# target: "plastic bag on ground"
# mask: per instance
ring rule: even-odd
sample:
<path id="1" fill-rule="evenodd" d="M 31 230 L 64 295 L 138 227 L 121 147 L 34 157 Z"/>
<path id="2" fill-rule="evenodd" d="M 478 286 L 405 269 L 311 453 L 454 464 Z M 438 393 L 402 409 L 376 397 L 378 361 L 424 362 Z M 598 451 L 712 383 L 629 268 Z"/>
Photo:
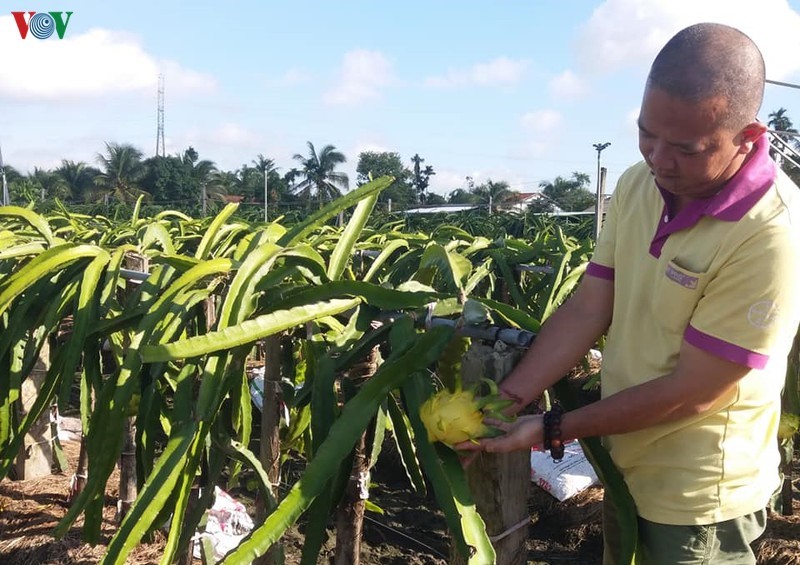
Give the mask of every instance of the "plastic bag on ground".
<path id="1" fill-rule="evenodd" d="M 215 563 L 219 561 L 229 552 L 239 545 L 241 541 L 254 528 L 254 524 L 247 512 L 245 506 L 218 487 L 215 487 L 215 501 L 211 509 L 209 509 L 205 532 L 198 534 L 195 538 L 193 553 L 195 558 L 201 559 L 201 547 L 204 539 L 210 541 L 210 546 L 214 549 L 212 557 Z"/>

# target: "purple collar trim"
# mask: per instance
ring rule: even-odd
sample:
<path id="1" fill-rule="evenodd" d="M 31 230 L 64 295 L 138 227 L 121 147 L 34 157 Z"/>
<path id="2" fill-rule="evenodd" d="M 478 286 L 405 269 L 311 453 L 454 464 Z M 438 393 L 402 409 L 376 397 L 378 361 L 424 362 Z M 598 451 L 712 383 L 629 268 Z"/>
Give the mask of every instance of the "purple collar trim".
<path id="1" fill-rule="evenodd" d="M 776 165 L 769 155 L 769 144 L 765 133 L 755 142 L 755 150 L 751 157 L 717 194 L 709 198 L 692 202 L 671 219 L 669 211 L 673 196 L 661 188 L 657 186 L 665 202 L 654 237 L 650 246 L 650 254 L 656 258 L 660 257 L 663 246 L 670 234 L 693 227 L 704 215 L 723 221 L 735 222 L 739 220 L 757 203 L 773 184 L 777 174 Z"/>

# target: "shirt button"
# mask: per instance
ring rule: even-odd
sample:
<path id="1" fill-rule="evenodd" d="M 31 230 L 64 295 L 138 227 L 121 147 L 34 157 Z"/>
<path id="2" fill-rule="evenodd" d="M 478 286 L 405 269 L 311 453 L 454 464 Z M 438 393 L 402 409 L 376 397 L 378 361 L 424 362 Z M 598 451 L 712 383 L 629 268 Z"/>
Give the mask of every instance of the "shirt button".
<path id="1" fill-rule="evenodd" d="M 663 221 L 665 222 L 663 223 L 668 223 L 669 219 L 669 216 L 667 215 L 665 215 Z"/>

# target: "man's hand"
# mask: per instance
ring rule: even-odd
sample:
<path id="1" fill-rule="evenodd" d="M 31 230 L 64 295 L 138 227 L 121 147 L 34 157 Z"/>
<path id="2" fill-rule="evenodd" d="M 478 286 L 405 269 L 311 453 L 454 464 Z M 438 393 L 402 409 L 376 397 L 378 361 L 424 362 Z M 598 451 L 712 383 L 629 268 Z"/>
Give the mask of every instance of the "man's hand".
<path id="1" fill-rule="evenodd" d="M 518 417 L 513 423 L 491 420 L 486 420 L 487 424 L 505 431 L 503 435 L 492 438 L 485 438 L 475 441 L 465 441 L 454 446 L 455 450 L 473 452 L 484 451 L 492 453 L 507 453 L 519 450 L 529 450 L 532 446 L 543 444 L 543 415 L 526 415 Z"/>

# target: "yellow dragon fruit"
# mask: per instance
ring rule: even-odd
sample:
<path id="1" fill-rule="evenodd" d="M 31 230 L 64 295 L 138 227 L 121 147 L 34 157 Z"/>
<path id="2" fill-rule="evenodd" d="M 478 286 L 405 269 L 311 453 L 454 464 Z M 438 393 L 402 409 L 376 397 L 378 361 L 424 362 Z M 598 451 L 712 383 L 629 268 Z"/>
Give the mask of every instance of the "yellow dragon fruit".
<path id="1" fill-rule="evenodd" d="M 483 422 L 486 417 L 506 421 L 510 420 L 501 411 L 514 403 L 513 401 L 500 398 L 496 383 L 488 379 L 482 380 L 489 385 L 490 390 L 489 395 L 478 396 L 479 382 L 472 389 L 451 391 L 447 389 L 440 390 L 427 399 L 420 408 L 420 417 L 427 431 L 429 441 L 433 442 L 438 441 L 450 446 L 469 440 L 499 435 L 503 432 Z"/>

